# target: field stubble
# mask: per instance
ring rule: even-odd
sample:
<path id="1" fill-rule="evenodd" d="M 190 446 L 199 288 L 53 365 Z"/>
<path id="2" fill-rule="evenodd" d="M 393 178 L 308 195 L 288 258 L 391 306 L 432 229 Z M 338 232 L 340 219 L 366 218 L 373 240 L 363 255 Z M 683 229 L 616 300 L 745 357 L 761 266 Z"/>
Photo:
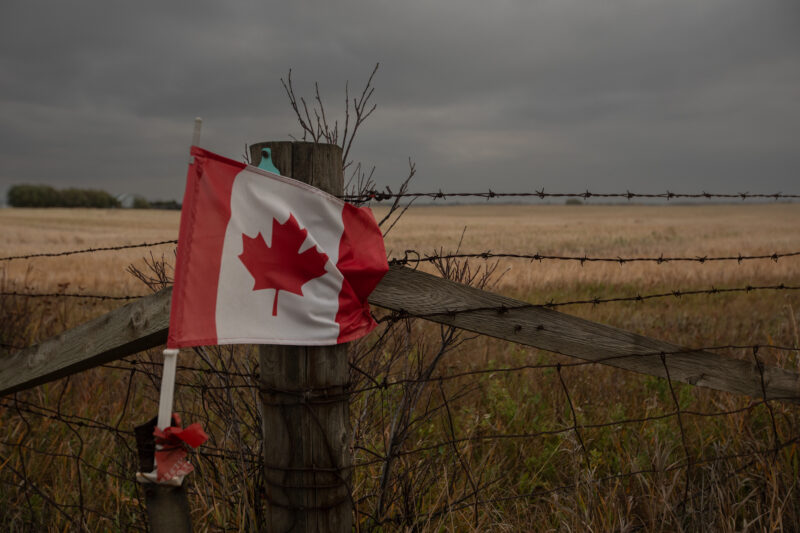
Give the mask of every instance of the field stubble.
<path id="1" fill-rule="evenodd" d="M 797 408 L 785 404 L 757 405 L 730 415 L 709 417 L 692 414 L 743 409 L 756 400 L 685 386 L 596 365 L 503 372 L 507 367 L 575 362 L 568 358 L 479 336 L 452 349 L 440 361 L 436 375 L 490 369 L 498 371 L 433 384 L 422 390 L 417 415 L 401 450 L 431 449 L 404 455 L 383 515 L 397 518 L 414 512 L 420 530 L 662 530 L 797 530 L 800 526 L 797 498 L 798 460 L 796 444 L 787 445 L 776 454 L 757 454 L 721 461 L 703 459 L 765 450 L 798 437 Z M 386 237 L 388 255 L 401 258 L 408 249 L 421 253 L 482 251 L 614 257 L 746 255 L 800 250 L 800 204 L 698 206 L 551 206 L 489 205 L 411 208 Z M 4 436 L 0 446 L 1 478 L 9 488 L 0 495 L 2 521 L 20 528 L 25 523 L 51 524 L 54 530 L 71 524 L 47 499 L 95 508 L 98 512 L 65 511 L 89 528 L 136 527 L 142 520 L 138 488 L 129 481 L 135 469 L 130 434 L 71 427 L 62 421 L 83 417 L 126 430 L 156 412 L 157 352 L 138 357 L 152 375 L 102 368 L 22 393 L 0 409 Z M 780 283 L 800 285 L 800 257 L 778 260 L 711 263 L 632 264 L 499 260 L 492 290 L 533 303 L 694 289 Z M 565 307 L 566 312 L 686 346 L 773 344 L 798 348 L 798 295 L 789 291 L 673 298 L 644 302 Z M 2 256 L 175 239 L 179 217 L 175 212 L 141 211 L 0 209 L 0 245 Z M 131 263 L 144 270 L 145 250 L 131 250 L 1 263 L 4 290 L 59 291 L 122 295 L 147 293 L 147 288 L 125 271 Z M 244 530 L 257 519 L 257 480 L 242 476 L 250 467 L 197 456 L 198 471 L 190 476 L 195 522 Z M 2 342 L 18 346 L 33 343 L 114 307 L 115 303 L 79 300 L 3 298 Z M 188 422 L 203 417 L 213 437 L 209 447 L 245 449 L 258 456 L 258 415 L 245 408 L 230 420 L 208 407 L 208 400 L 189 387 L 178 393 L 177 408 Z M 357 439 L 356 462 L 386 451 L 388 422 L 374 412 L 391 412 L 403 393 L 400 389 L 356 396 L 351 407 Z M 408 326 L 408 352 L 374 378 L 402 378 L 418 361 L 429 361 L 440 329 L 413 320 Z M 363 527 L 376 504 L 374 492 L 381 473 L 380 464 L 358 468 L 353 482 Z M 244 373 L 253 371 L 252 358 L 241 349 L 232 364 L 234 351 L 208 350 L 200 363 L 215 367 L 237 364 Z M 797 370 L 797 354 L 789 350 L 760 350 L 761 361 Z M 19 407 L 34 404 L 55 410 L 57 419 L 35 417 Z M 229 400 L 252 404 L 255 398 L 247 388 L 229 393 Z M 676 411 L 676 401 L 683 414 L 679 424 L 676 415 L 637 423 L 633 420 Z M 573 426 L 573 415 L 583 429 L 547 435 L 530 434 Z M 153 248 L 153 254 L 172 262 L 174 246 Z M 751 351 L 730 349 L 725 355 L 753 359 Z M 464 497 L 475 483 L 486 485 L 475 498 Z M 617 473 L 655 469 L 643 475 L 614 478 Z M 458 511 L 424 516 L 459 502 Z M 249 495 L 233 503 L 224 497 L 231 494 Z M 456 444 L 435 446 L 456 436 L 463 439 Z M 402 527 L 402 518 L 381 527 Z M 630 421 L 620 425 L 589 427 L 616 421 Z M 682 469 L 688 453 L 693 466 Z"/>

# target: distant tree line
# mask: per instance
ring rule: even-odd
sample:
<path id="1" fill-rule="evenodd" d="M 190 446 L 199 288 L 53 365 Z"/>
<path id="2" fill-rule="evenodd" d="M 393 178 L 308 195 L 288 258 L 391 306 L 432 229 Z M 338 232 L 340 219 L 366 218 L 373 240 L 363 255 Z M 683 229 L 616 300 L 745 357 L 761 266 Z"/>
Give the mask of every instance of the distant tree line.
<path id="1" fill-rule="evenodd" d="M 86 207 L 105 208 L 120 207 L 120 202 L 112 195 L 102 190 L 69 188 L 60 190 L 44 185 L 15 185 L 10 188 L 7 195 L 8 204 L 14 207 Z"/>
<path id="2" fill-rule="evenodd" d="M 140 196 L 136 196 L 133 200 L 131 207 L 135 209 L 153 209 L 176 210 L 180 210 L 182 205 L 174 200 L 162 201 L 164 200 L 149 201 Z"/>
<path id="3" fill-rule="evenodd" d="M 103 190 L 70 188 L 64 189 L 56 189 L 50 186 L 42 185 L 14 185 L 7 192 L 7 204 L 13 207 L 80 207 L 103 208 L 118 208 L 123 206 L 119 199 Z M 180 209 L 182 205 L 173 200 L 167 201 L 149 201 L 140 196 L 135 196 L 130 207 L 141 209 Z"/>

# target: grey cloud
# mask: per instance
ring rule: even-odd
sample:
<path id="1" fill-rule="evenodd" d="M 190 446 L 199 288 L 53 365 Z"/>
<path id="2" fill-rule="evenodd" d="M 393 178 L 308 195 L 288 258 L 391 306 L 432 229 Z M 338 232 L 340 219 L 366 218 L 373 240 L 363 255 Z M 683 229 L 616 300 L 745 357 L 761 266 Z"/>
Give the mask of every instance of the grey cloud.
<path id="1" fill-rule="evenodd" d="M 406 172 L 408 155 L 418 161 L 418 189 L 506 189 L 641 189 L 790 190 L 795 186 L 800 138 L 800 8 L 795 2 L 728 0 L 688 1 L 445 1 L 373 2 L 346 0 L 342 2 L 301 1 L 266 5 L 256 2 L 5 2 L 0 29 L 0 186 L 27 181 L 98 187 L 159 197 L 180 197 L 193 116 L 204 116 L 204 146 L 238 159 L 246 142 L 282 138 L 299 133 L 278 80 L 292 67 L 298 90 L 310 97 L 314 79 L 319 81 L 330 112 L 341 111 L 345 79 L 358 90 L 376 61 L 383 63 L 376 80 L 377 113 L 366 123 L 353 155 L 376 167 L 380 182 L 394 186 Z"/>

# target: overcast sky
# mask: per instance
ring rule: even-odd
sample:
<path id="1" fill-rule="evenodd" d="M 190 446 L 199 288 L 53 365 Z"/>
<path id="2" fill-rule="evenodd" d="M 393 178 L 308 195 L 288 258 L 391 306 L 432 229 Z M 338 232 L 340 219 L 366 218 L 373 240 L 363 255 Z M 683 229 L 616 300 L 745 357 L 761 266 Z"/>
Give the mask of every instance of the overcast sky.
<path id="1" fill-rule="evenodd" d="M 376 110 L 357 138 L 353 156 L 376 169 L 376 182 L 393 186 L 405 176 L 409 155 L 418 165 L 415 190 L 476 190 L 625 191 L 800 192 L 800 3 L 795 0 L 649 0 L 623 1 L 521 0 L 373 1 L 213 2 L 204 0 L 157 2 L 3 0 L 0 16 L 0 193 L 16 182 L 103 188 L 114 193 L 132 192 L 154 199 L 181 198 L 194 116 L 204 118 L 201 146 L 241 161 L 245 143 L 289 138 L 300 133 L 279 81 L 291 67 L 298 92 L 310 96 L 317 80 L 331 113 L 342 113 L 345 81 L 360 89 L 376 61 L 382 64 L 374 82 Z"/>

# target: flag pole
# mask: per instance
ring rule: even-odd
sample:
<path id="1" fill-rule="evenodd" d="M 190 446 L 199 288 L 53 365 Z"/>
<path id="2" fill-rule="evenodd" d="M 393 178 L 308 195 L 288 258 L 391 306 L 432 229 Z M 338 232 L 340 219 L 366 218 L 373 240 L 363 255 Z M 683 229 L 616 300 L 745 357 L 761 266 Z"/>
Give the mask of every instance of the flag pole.
<path id="1" fill-rule="evenodd" d="M 162 372 L 161 390 L 160 391 L 157 427 L 162 430 L 172 425 L 171 420 L 175 386 L 178 349 L 165 349 L 163 352 L 164 358 Z"/>
<path id="2" fill-rule="evenodd" d="M 194 127 L 192 141 L 192 146 L 199 146 L 202 124 L 202 117 L 196 117 L 194 121 Z"/>
<path id="3" fill-rule="evenodd" d="M 165 348 L 163 352 L 164 358 L 162 372 L 162 378 L 160 391 L 157 427 L 162 430 L 168 427 L 172 426 L 172 412 L 174 396 L 178 349 Z M 198 146 L 200 141 L 202 125 L 202 117 L 195 117 L 192 139 L 192 146 Z M 189 164 L 193 163 L 191 155 L 189 159 Z"/>
<path id="4" fill-rule="evenodd" d="M 154 455 L 158 447 L 154 441 L 154 426 L 163 430 L 172 425 L 172 413 L 177 365 L 178 349 L 166 348 L 164 352 L 164 358 L 157 419 L 136 427 L 135 430 L 140 469 L 135 478 L 141 483 L 145 494 L 145 505 L 147 513 L 149 530 L 155 533 L 192 533 L 191 513 L 185 488 L 182 483 L 183 476 L 177 476 L 165 482 L 159 482 L 157 476 L 157 467 Z M 196 117 L 194 123 L 192 142 L 193 147 L 199 145 L 202 123 L 202 118 Z M 188 164 L 192 163 L 191 155 Z"/>
<path id="5" fill-rule="evenodd" d="M 162 430 L 172 425 L 172 412 L 174 396 L 178 349 L 172 349 L 168 348 L 163 351 L 164 358 L 162 372 L 162 378 L 160 391 L 157 427 Z M 195 117 L 194 124 L 192 142 L 192 146 L 198 146 L 200 141 L 202 125 L 202 117 Z M 191 155 L 188 163 L 192 163 Z"/>

